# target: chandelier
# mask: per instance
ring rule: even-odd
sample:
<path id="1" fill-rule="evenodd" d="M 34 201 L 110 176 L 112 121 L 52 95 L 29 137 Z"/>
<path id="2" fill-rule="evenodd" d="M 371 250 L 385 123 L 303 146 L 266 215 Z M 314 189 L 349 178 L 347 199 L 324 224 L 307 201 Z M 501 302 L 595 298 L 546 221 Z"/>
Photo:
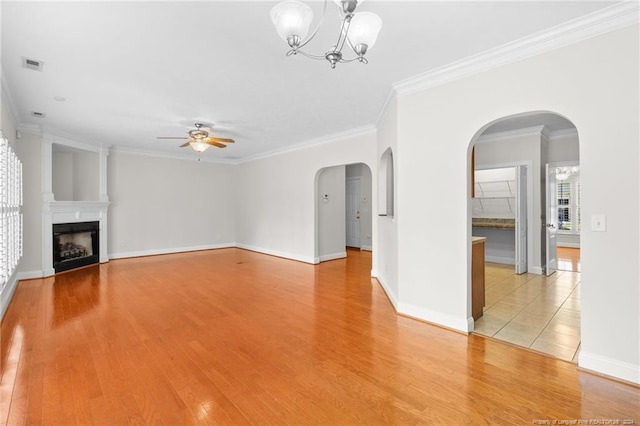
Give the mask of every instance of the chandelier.
<path id="1" fill-rule="evenodd" d="M 356 12 L 356 8 L 365 0 L 332 0 L 339 6 L 342 19 L 341 29 L 336 42 L 331 49 L 321 55 L 308 54 L 301 49 L 313 39 L 322 23 L 326 14 L 328 0 L 324 1 L 323 15 L 315 29 L 308 38 L 306 38 L 313 16 L 313 11 L 309 6 L 298 0 L 284 0 L 271 9 L 271 18 L 280 37 L 287 42 L 291 49 L 287 52 L 286 56 L 301 54 L 312 59 L 327 60 L 333 69 L 339 63 L 345 63 L 355 61 L 368 64 L 365 54 L 375 43 L 379 32 L 382 26 L 382 21 L 378 15 L 370 12 Z M 343 55 L 343 49 L 346 43 L 356 56 L 347 60 Z"/>

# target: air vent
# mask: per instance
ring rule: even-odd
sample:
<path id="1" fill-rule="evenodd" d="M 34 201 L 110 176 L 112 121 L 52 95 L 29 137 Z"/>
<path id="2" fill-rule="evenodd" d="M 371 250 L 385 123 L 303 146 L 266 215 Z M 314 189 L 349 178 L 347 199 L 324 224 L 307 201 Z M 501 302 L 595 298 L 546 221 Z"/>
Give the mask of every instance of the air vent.
<path id="1" fill-rule="evenodd" d="M 34 111 L 32 111 L 31 114 L 34 117 L 41 118 L 45 118 L 45 113 Z"/>
<path id="2" fill-rule="evenodd" d="M 43 63 L 44 62 L 40 61 L 23 57 L 23 67 L 29 69 L 42 72 Z"/>

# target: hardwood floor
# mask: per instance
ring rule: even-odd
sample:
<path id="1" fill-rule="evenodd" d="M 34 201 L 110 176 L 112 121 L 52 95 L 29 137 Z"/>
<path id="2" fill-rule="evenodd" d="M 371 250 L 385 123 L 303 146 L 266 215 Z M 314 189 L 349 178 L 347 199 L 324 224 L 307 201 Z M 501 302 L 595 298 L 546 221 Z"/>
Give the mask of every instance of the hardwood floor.
<path id="1" fill-rule="evenodd" d="M 121 260 L 44 279 L 20 282 L 2 324 L 0 415 L 3 424 L 239 424 L 532 424 L 535 420 L 630 419 L 640 422 L 640 388 L 581 371 L 573 364 L 479 336 L 461 334 L 397 315 L 377 282 L 369 277 L 372 253 L 349 250 L 349 257 L 315 266 L 236 249 L 208 251 Z"/>

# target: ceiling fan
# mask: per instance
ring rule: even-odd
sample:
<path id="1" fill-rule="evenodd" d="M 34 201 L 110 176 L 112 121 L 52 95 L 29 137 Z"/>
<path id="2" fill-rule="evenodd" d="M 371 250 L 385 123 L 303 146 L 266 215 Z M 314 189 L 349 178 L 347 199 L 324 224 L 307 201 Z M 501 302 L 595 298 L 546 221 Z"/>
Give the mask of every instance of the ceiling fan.
<path id="1" fill-rule="evenodd" d="M 226 148 L 226 144 L 236 142 L 232 139 L 209 136 L 210 128 L 205 127 L 205 125 L 201 123 L 195 123 L 196 128 L 187 132 L 188 137 L 159 137 L 156 139 L 188 139 L 188 141 L 179 147 L 184 147 L 191 146 L 196 152 L 201 153 L 205 151 L 210 146 L 214 146 L 220 148 Z"/>

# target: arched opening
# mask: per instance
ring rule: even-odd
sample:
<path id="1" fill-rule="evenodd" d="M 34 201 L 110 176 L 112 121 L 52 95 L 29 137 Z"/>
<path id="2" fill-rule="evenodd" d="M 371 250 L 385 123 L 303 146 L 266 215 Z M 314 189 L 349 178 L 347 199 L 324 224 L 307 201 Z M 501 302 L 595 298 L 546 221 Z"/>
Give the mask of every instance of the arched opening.
<path id="1" fill-rule="evenodd" d="M 315 181 L 316 205 L 316 250 L 315 261 L 320 262 L 347 257 L 347 248 L 369 251 L 373 250 L 372 195 L 372 175 L 370 167 L 362 162 L 353 164 L 342 165 L 323 168 L 317 172 Z"/>
<path id="2" fill-rule="evenodd" d="M 378 210 L 379 216 L 383 216 L 394 217 L 394 205 L 395 201 L 394 192 L 394 173 L 393 154 L 391 148 L 388 148 L 382 155 L 380 160 L 378 190 L 379 191 L 378 200 L 379 205 Z"/>
<path id="3" fill-rule="evenodd" d="M 474 319 L 474 332 L 543 352 L 576 363 L 580 340 L 580 261 L 580 216 L 579 143 L 577 129 L 570 120 L 553 112 L 531 112 L 505 117 L 491 122 L 478 131 L 469 145 L 470 183 L 468 207 L 472 237 L 478 237 L 469 242 L 471 255 L 470 310 Z M 483 261 L 484 275 L 480 273 L 479 261 Z"/>

